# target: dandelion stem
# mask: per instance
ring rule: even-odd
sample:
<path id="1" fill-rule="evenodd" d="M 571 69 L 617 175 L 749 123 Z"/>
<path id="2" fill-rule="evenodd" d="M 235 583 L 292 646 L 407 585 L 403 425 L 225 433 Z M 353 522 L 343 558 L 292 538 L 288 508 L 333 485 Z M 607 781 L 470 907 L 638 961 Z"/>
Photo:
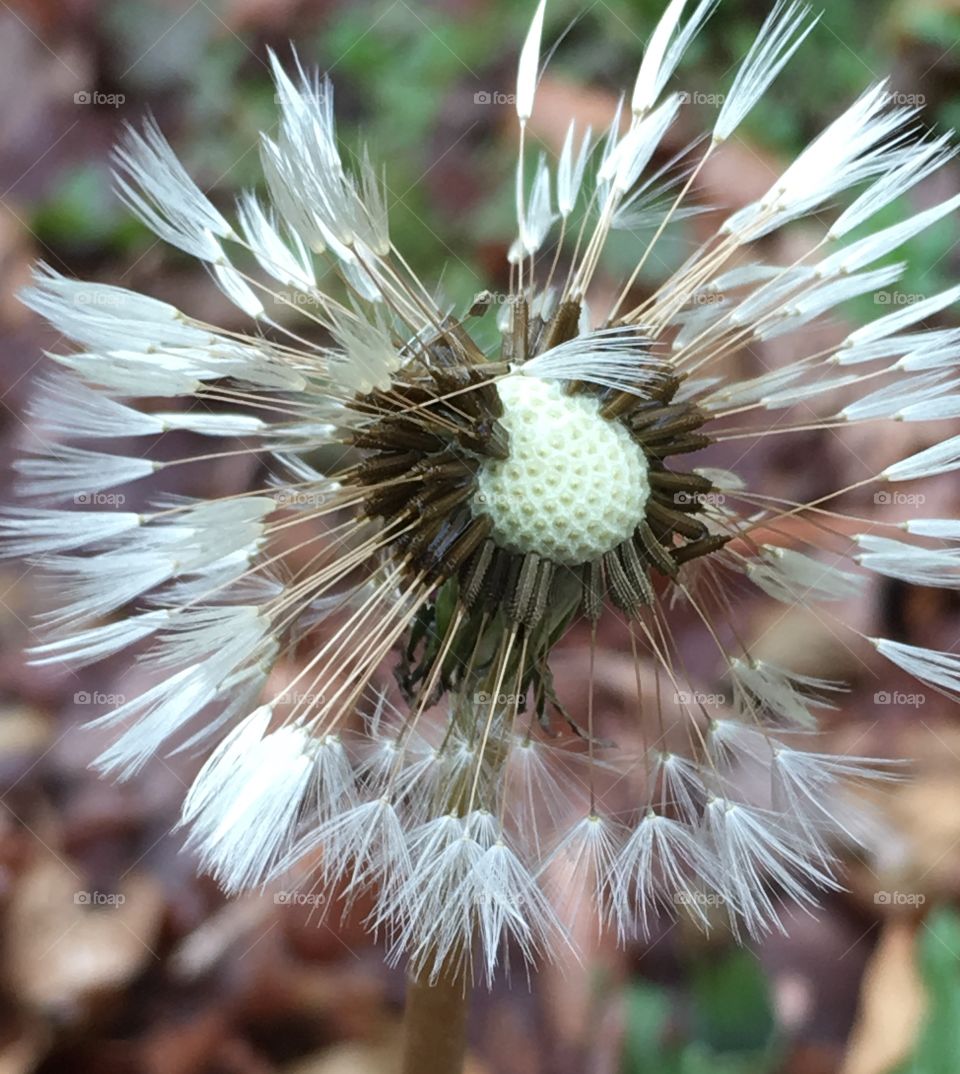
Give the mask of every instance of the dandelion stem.
<path id="1" fill-rule="evenodd" d="M 445 967 L 435 980 L 431 981 L 431 969 L 429 965 L 408 981 L 405 1018 L 402 1074 L 460 1074 L 463 1068 L 465 1049 L 465 1034 L 469 992 L 463 973 Z"/>

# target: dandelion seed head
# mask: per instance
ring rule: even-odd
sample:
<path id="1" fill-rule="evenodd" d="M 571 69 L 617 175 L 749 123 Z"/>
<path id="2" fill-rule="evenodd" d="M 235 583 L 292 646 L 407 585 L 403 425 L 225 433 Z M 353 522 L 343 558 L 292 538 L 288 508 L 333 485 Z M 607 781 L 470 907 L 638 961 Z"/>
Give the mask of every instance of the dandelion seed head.
<path id="1" fill-rule="evenodd" d="M 842 684 L 757 659 L 738 611 L 745 590 L 794 606 L 828 604 L 835 629 L 872 576 L 956 589 L 960 525 L 954 518 L 878 521 L 868 531 L 837 502 L 789 503 L 773 489 L 712 464 L 722 445 L 746 440 L 757 458 L 774 437 L 901 420 L 922 439 L 872 478 L 882 486 L 960 470 L 960 438 L 939 432 L 939 420 L 960 415 L 960 332 L 924 326 L 958 300 L 960 287 L 893 309 L 813 354 L 806 340 L 847 300 L 895 285 L 905 265 L 871 266 L 957 209 L 957 195 L 848 243 L 845 238 L 955 156 L 950 136 L 929 137 L 879 84 L 840 111 L 756 201 L 739 209 L 652 287 L 660 236 L 700 212 L 696 180 L 799 49 L 816 22 L 796 0 L 776 2 L 725 92 L 713 132 L 676 155 L 663 145 L 686 101 L 666 87 L 718 2 L 672 0 L 648 35 L 631 99 L 596 138 L 569 125 L 559 158 L 526 163 L 548 6 L 539 0 L 520 57 L 517 86 L 516 235 L 504 237 L 512 292 L 494 317 L 488 291 L 465 310 L 434 296 L 442 270 L 421 281 L 389 237 L 384 181 L 365 151 L 354 167 L 340 157 L 330 82 L 271 56 L 281 115 L 260 153 L 269 197 L 241 193 L 233 223 L 192 180 L 154 122 L 128 134 L 117 155 L 119 195 L 163 240 L 208 264 L 213 282 L 248 320 L 247 330 L 220 330 L 173 306 L 119 287 L 74 281 L 42 266 L 23 299 L 77 347 L 48 356 L 61 372 L 44 378 L 30 415 L 48 439 L 17 462 L 24 503 L 0 516 L 2 551 L 30 559 L 52 594 L 33 661 L 83 666 L 128 651 L 148 685 L 94 722 L 117 733 L 98 765 L 129 779 L 160 754 L 200 755 L 181 818 L 200 865 L 234 893 L 292 875 L 350 908 L 362 897 L 390 956 L 435 979 L 450 969 L 488 981 L 510 961 L 568 957 L 583 913 L 622 938 L 645 935 L 662 912 L 759 934 L 777 926 L 781 902 L 810 906 L 816 890 L 835 888 L 836 844 L 862 831 L 837 788 L 886 774 L 868 761 L 785 744 L 782 735 L 813 735 L 822 710 L 841 707 Z M 594 687 L 597 624 L 606 613 L 633 659 L 638 698 L 620 746 Z M 256 459 L 250 488 L 201 502 L 169 494 L 177 468 L 212 456 Z M 960 656 L 873 636 L 875 654 L 952 698 L 960 697 Z M 554 680 L 553 651 L 580 621 L 590 642 L 586 705 L 573 709 Z M 615 298 L 596 284 L 613 229 L 653 224 Z M 762 262 L 752 242 L 806 216 L 819 238 L 793 266 Z M 725 676 L 689 666 L 672 618 L 683 604 Z M 208 445 L 181 458 L 152 459 L 149 444 L 171 429 L 188 432 Z M 166 494 L 137 512 L 118 510 L 122 487 L 150 477 Z M 766 370 L 752 348 L 791 336 L 798 358 Z M 499 348 L 481 347 L 478 317 L 500 330 Z M 809 516 L 801 536 L 781 523 L 793 515 Z M 279 663 L 291 681 L 276 694 Z"/>

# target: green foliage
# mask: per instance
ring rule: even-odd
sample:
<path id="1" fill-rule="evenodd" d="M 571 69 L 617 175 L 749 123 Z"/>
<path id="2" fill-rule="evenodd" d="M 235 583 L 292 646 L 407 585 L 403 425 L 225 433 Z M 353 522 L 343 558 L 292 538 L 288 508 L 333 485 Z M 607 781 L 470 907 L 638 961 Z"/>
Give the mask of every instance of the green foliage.
<path id="1" fill-rule="evenodd" d="M 956 1074 L 960 1045 L 960 916 L 953 910 L 943 909 L 932 914 L 923 925 L 919 940 L 919 960 L 921 972 L 928 995 L 929 1009 L 913 1057 L 896 1074 Z"/>
<path id="2" fill-rule="evenodd" d="M 516 57 L 534 5 L 498 0 L 465 9 L 365 0 L 361 3 L 329 5 L 317 23 L 302 22 L 289 28 L 304 62 L 330 72 L 336 83 L 340 134 L 347 159 L 366 141 L 386 168 L 393 237 L 415 269 L 433 286 L 442 279 L 444 294 L 463 306 L 490 280 L 483 247 L 508 245 L 513 236 L 513 142 L 504 134 L 510 111 L 475 104 L 477 92 L 512 94 Z M 97 9 L 102 33 L 114 43 L 116 68 L 129 99 L 122 118 L 135 120 L 141 105 L 153 105 L 188 168 L 222 205 L 238 188 L 259 183 L 258 132 L 273 128 L 277 111 L 265 66 L 263 43 L 241 27 L 226 32 L 224 19 L 203 4 L 172 24 L 169 13 L 142 0 L 114 1 Z M 960 17 L 943 6 L 886 0 L 865 20 L 863 0 L 839 0 L 826 6 L 820 26 L 737 133 L 746 143 L 786 158 L 795 153 L 851 99 L 884 72 L 896 67 L 897 53 L 918 49 L 927 120 L 960 127 L 960 99 L 947 89 L 958 59 L 949 52 L 960 34 Z M 551 69 L 562 77 L 614 91 L 630 87 L 646 42 L 665 0 L 614 0 L 592 7 L 558 0 L 550 5 L 545 34 L 547 47 L 564 37 Z M 111 201 L 103 170 L 72 170 L 34 210 L 33 226 L 54 244 L 101 245 L 108 251 L 151 241 Z M 710 125 L 718 104 L 709 98 L 726 91 L 769 5 L 721 3 L 687 54 L 673 83 L 678 88 L 707 95 L 687 107 L 702 114 L 690 127 Z M 900 289 L 908 293 L 931 292 L 946 285 L 955 227 L 948 222 L 916 238 L 898 255 L 914 262 Z M 475 178 L 476 204 L 454 205 L 435 198 L 436 168 L 453 163 Z M 687 228 L 671 228 L 644 278 L 672 269 L 689 248 Z M 639 239 L 628 233 L 614 236 L 610 246 L 611 267 L 622 274 L 633 267 Z"/>
<path id="3" fill-rule="evenodd" d="M 144 230 L 111 194 L 109 177 L 103 167 L 97 164 L 77 166 L 63 173 L 51 192 L 34 206 L 30 222 L 31 229 L 41 241 L 52 246 L 80 251 L 88 249 L 122 251 L 135 244 Z"/>
<path id="4" fill-rule="evenodd" d="M 634 982 L 627 991 L 626 1027 L 622 1074 L 770 1074 L 776 1067 L 773 1017 L 765 978 L 756 957 L 747 950 L 733 948 L 701 955 L 690 965 L 688 1006 L 683 1010 L 669 992 L 645 982 Z"/>
<path id="5" fill-rule="evenodd" d="M 915 4 L 902 4 L 900 11 L 904 29 L 920 40 L 945 50 L 952 50 L 960 37 L 960 16 L 946 5 L 939 6 Z"/>

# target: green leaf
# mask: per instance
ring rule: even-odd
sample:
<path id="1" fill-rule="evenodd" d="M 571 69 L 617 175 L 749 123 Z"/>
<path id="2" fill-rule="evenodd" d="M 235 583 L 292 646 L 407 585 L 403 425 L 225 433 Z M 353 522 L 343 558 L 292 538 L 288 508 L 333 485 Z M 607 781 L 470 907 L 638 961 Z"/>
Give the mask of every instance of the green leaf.
<path id="1" fill-rule="evenodd" d="M 928 994 L 929 1010 L 912 1058 L 897 1074 L 956 1074 L 960 1047 L 960 916 L 953 910 L 943 909 L 936 912 L 925 922 L 920 936 L 918 956 L 922 975 Z"/>
<path id="2" fill-rule="evenodd" d="M 69 249 L 115 247 L 123 248 L 135 241 L 142 227 L 127 213 L 111 191 L 109 179 L 99 165 L 82 165 L 67 171 L 52 192 L 35 208 L 31 218 L 31 228 L 42 242 Z"/>
<path id="3" fill-rule="evenodd" d="M 751 952 L 742 948 L 732 948 L 720 953 L 719 958 L 708 953 L 693 966 L 692 983 L 696 1037 L 718 1052 L 761 1050 L 768 1046 L 774 1031 L 774 1018 L 766 979 L 758 960 Z"/>
<path id="4" fill-rule="evenodd" d="M 765 977 L 757 960 L 747 951 L 732 949 L 698 959 L 692 969 L 690 983 L 693 1009 L 689 1027 L 693 1040 L 676 1040 L 670 1032 L 671 1000 L 668 991 L 645 982 L 633 982 L 626 995 L 626 1025 L 622 1074 L 771 1074 L 778 1068 L 772 1046 L 774 1020 Z"/>
<path id="5" fill-rule="evenodd" d="M 663 1039 L 670 1011 L 669 999 L 662 990 L 643 982 L 635 982 L 629 988 L 626 995 L 626 1028 L 624 1050 L 623 1074 L 680 1074 L 675 1055 L 672 1060 L 665 1051 Z"/>

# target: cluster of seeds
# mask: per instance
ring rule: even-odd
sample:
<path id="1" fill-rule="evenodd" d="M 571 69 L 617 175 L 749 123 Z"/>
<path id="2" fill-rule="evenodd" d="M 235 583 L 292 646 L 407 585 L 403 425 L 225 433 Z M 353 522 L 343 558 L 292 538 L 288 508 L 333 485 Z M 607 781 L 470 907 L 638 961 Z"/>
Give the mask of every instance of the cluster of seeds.
<path id="1" fill-rule="evenodd" d="M 666 371 L 631 390 L 614 390 L 580 382 L 560 383 L 524 373 L 524 365 L 544 347 L 558 346 L 575 327 L 580 311 L 561 306 L 550 321 L 530 320 L 522 302 L 514 329 L 506 338 L 501 361 L 487 362 L 461 324 L 447 324 L 389 386 L 358 398 L 352 408 L 370 418 L 350 439 L 366 456 L 351 474 L 366 489 L 363 511 L 397 534 L 392 545 L 408 575 L 435 585 L 434 601 L 427 604 L 430 623 L 444 583 L 454 581 L 457 601 L 468 616 L 463 629 L 470 636 L 497 615 L 528 632 L 535 668 L 545 662 L 551 632 L 537 632 L 548 610 L 560 607 L 566 620 L 580 612 L 595 622 L 608 599 L 631 618 L 654 601 L 653 571 L 672 580 L 683 562 L 719 550 L 728 538 L 711 532 L 699 513 L 713 486 L 709 478 L 668 468 L 667 458 L 700 450 L 711 442 L 700 430 L 706 416 L 693 405 L 674 401 L 681 380 Z M 431 670 L 421 666 L 416 682 Z"/>

